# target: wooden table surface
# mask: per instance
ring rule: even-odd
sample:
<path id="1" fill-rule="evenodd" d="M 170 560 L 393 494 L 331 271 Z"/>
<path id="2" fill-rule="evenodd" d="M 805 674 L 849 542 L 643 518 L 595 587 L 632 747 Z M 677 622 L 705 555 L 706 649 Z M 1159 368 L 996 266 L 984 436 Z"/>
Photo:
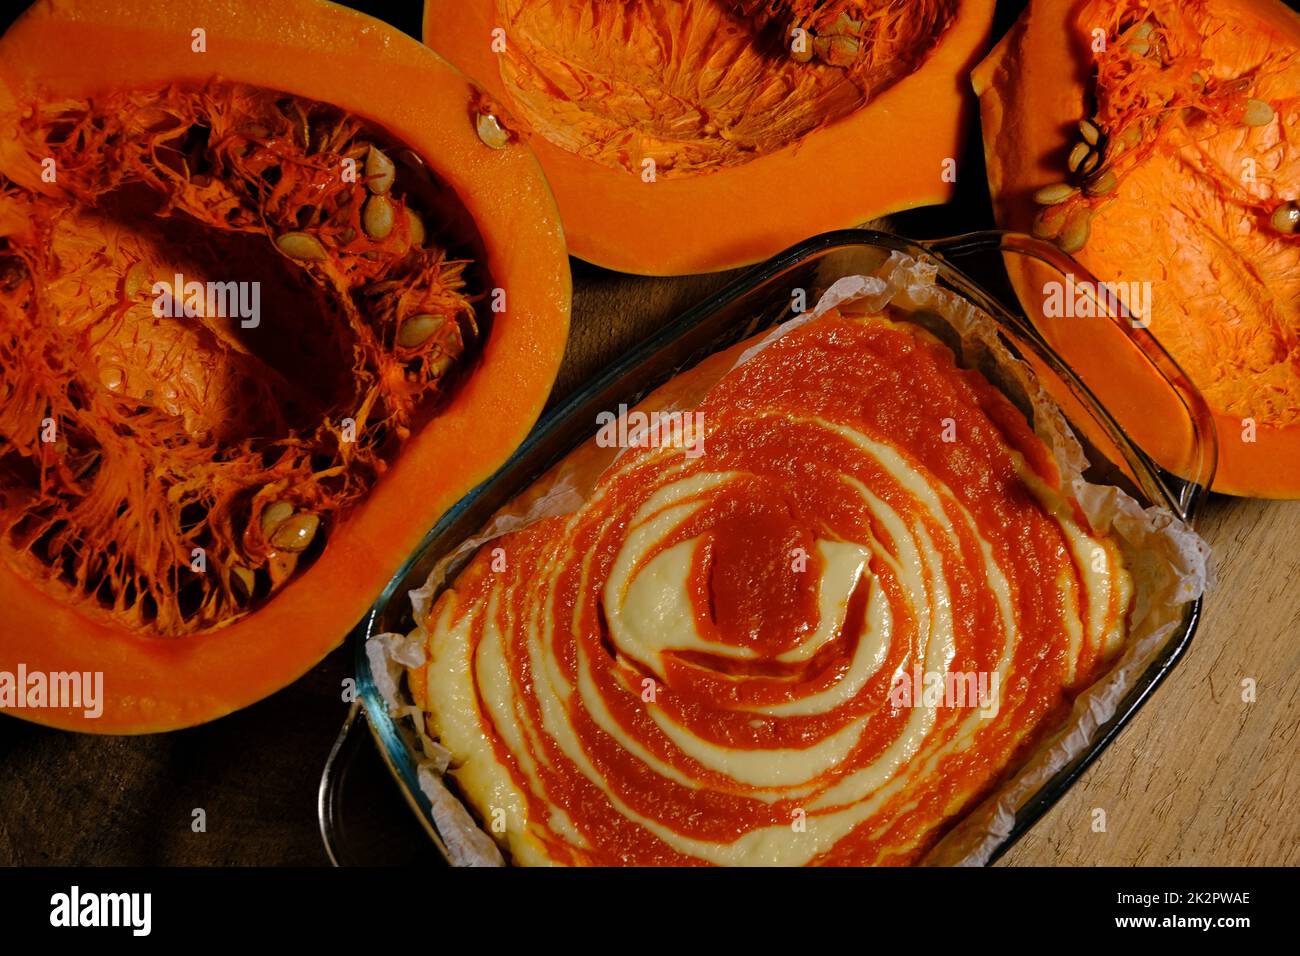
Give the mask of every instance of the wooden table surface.
<path id="1" fill-rule="evenodd" d="M 1162 864 L 1295 865 L 1300 858 L 1300 503 L 1241 500 L 1214 496 L 1205 509 L 1199 526 L 1217 556 L 1219 579 L 1189 653 L 1114 743 L 1053 809 L 1003 858 L 1003 864 L 1158 865 Z M 316 801 L 320 772 L 347 711 L 339 688 L 352 671 L 352 649 L 342 647 L 293 685 L 258 705 L 203 727 L 162 735 L 113 739 L 70 734 L 0 716 L 0 864 L 322 864 L 327 862 L 317 830 Z M 722 285 L 730 275 L 651 280 L 620 275 L 575 262 L 574 320 L 569 350 L 553 396 L 567 394 L 658 326 Z M 346 825 L 360 834 L 373 862 L 421 862 L 433 859 L 427 842 L 372 751 L 352 766 Z M 963 160 L 957 205 L 895 217 L 891 226 L 905 234 L 924 238 L 990 225 L 978 144 L 974 141 Z M 1106 833 L 1093 830 L 1094 808 L 1106 810 Z M 1256 701 L 1243 702 L 1243 680 L 1255 681 Z M 203 809 L 207 828 L 195 832 L 194 810 Z M 1015 9 L 998 12 L 1003 25 Z"/>

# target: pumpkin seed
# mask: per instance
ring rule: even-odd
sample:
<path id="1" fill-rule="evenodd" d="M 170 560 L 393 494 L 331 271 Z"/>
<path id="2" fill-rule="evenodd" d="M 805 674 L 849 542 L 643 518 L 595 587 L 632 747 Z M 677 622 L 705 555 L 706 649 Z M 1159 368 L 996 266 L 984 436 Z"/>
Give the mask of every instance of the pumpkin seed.
<path id="1" fill-rule="evenodd" d="M 855 37 L 841 35 L 832 37 L 829 46 L 827 57 L 827 61 L 831 66 L 844 67 L 851 65 L 857 58 L 859 51 L 859 42 Z"/>
<path id="2" fill-rule="evenodd" d="M 426 230 L 422 219 L 408 207 L 405 210 L 407 219 L 411 245 L 415 247 L 423 246 L 426 238 Z"/>
<path id="3" fill-rule="evenodd" d="M 1099 140 L 1100 136 L 1100 132 L 1096 125 L 1086 119 L 1079 121 L 1079 128 L 1084 140 L 1091 146 L 1095 146 Z"/>
<path id="4" fill-rule="evenodd" d="M 846 12 L 841 12 L 832 27 L 832 32 L 838 34 L 847 34 L 858 35 L 861 30 L 861 22 L 853 18 Z"/>
<path id="5" fill-rule="evenodd" d="M 1115 138 L 1110 141 L 1110 148 L 1118 152 L 1123 152 L 1133 148 L 1141 141 L 1142 135 L 1141 128 L 1137 125 L 1131 125 L 1124 128 Z"/>
<path id="6" fill-rule="evenodd" d="M 128 269 L 124 279 L 124 291 L 127 299 L 134 299 L 148 280 L 148 268 L 144 262 L 137 262 Z"/>
<path id="7" fill-rule="evenodd" d="M 1203 88 L 1205 84 L 1205 80 L 1202 74 L 1198 71 L 1194 71 L 1191 75 L 1190 80 L 1194 88 L 1199 89 Z"/>
<path id="8" fill-rule="evenodd" d="M 346 227 L 339 233 L 339 240 L 342 245 L 349 245 L 355 240 L 357 233 L 355 229 L 351 227 Z"/>
<path id="9" fill-rule="evenodd" d="M 1082 163 L 1079 169 L 1080 173 L 1086 176 L 1096 169 L 1100 161 L 1100 153 L 1094 150 L 1088 154 Z"/>
<path id="10" fill-rule="evenodd" d="M 452 330 L 455 334 L 448 336 L 442 344 L 443 350 L 453 358 L 459 357 L 464 352 L 464 342 L 463 337 L 460 331 L 459 325 L 455 325 Z"/>
<path id="11" fill-rule="evenodd" d="M 396 341 L 399 346 L 405 348 L 415 348 L 425 343 L 438 329 L 442 325 L 443 317 L 430 314 L 418 314 L 408 318 L 402 322 L 398 332 Z"/>
<path id="12" fill-rule="evenodd" d="M 296 568 L 299 557 L 297 553 L 286 551 L 276 551 L 269 554 L 267 568 L 273 589 L 278 588 L 291 576 Z"/>
<path id="13" fill-rule="evenodd" d="M 295 99 L 284 112 L 286 116 L 293 125 L 293 130 L 304 149 L 310 149 L 310 124 L 307 114 Z"/>
<path id="14" fill-rule="evenodd" d="M 1086 157 L 1090 151 L 1088 144 L 1084 142 L 1079 142 L 1074 146 L 1069 155 L 1067 164 L 1070 171 L 1073 172 L 1077 170 L 1080 164 Z"/>
<path id="15" fill-rule="evenodd" d="M 133 125 L 148 132 L 153 132 L 173 128 L 176 124 L 176 117 L 165 109 L 154 107 L 145 107 L 134 114 L 131 118 Z"/>
<path id="16" fill-rule="evenodd" d="M 797 48 L 792 45 L 790 51 L 790 56 L 796 63 L 807 63 L 813 58 L 813 50 L 805 35 L 804 40 L 801 46 Z"/>
<path id="17" fill-rule="evenodd" d="M 1284 204 L 1275 209 L 1270 219 L 1271 224 L 1276 231 L 1286 234 L 1294 234 L 1300 227 L 1300 205 L 1293 201 Z"/>
<path id="18" fill-rule="evenodd" d="M 326 249 L 313 235 L 301 232 L 288 232 L 274 240 L 277 247 L 284 255 L 297 260 L 312 261 L 324 261 L 327 257 Z"/>
<path id="19" fill-rule="evenodd" d="M 1065 219 L 1065 210 L 1059 206 L 1048 206 L 1039 211 L 1032 224 L 1031 231 L 1034 236 L 1041 239 L 1055 239 L 1063 227 Z"/>
<path id="20" fill-rule="evenodd" d="M 371 192 L 378 195 L 387 193 L 392 187 L 395 177 L 395 164 L 377 147 L 371 146 L 368 152 L 365 164 L 366 185 Z"/>
<path id="21" fill-rule="evenodd" d="M 1089 235 L 1092 210 L 1086 207 L 1079 207 L 1071 212 L 1066 218 L 1061 232 L 1055 241 L 1057 245 L 1064 253 L 1071 254 L 1080 250 L 1086 243 Z"/>
<path id="22" fill-rule="evenodd" d="M 300 513 L 284 521 L 271 536 L 271 544 L 280 550 L 296 553 L 304 551 L 312 542 L 321 522 L 317 515 L 309 513 Z"/>
<path id="23" fill-rule="evenodd" d="M 260 522 L 264 536 L 269 536 L 294 513 L 294 507 L 289 501 L 277 500 L 263 509 Z"/>
<path id="24" fill-rule="evenodd" d="M 1126 45 L 1128 50 L 1139 57 L 1146 57 L 1151 51 L 1155 42 L 1153 37 L 1154 27 L 1150 21 L 1143 21 L 1132 30 L 1130 40 Z"/>
<path id="25" fill-rule="evenodd" d="M 99 378 L 102 385 L 110 391 L 115 391 L 120 389 L 125 379 L 125 375 L 124 371 L 121 367 L 114 365 L 106 365 L 100 369 Z"/>
<path id="26" fill-rule="evenodd" d="M 254 571 L 242 566 L 235 566 L 230 569 L 230 586 L 237 600 L 245 604 L 252 595 L 255 587 Z"/>
<path id="27" fill-rule="evenodd" d="M 1245 125 L 1253 127 L 1263 126 L 1271 122 L 1275 114 L 1272 106 L 1267 102 L 1252 98 L 1247 100 L 1242 120 Z"/>
<path id="28" fill-rule="evenodd" d="M 493 149 L 500 149 L 505 147 L 509 141 L 509 133 L 502 125 L 496 116 L 491 113 L 478 113 L 476 121 L 476 128 L 478 136 L 483 143 Z"/>
<path id="29" fill-rule="evenodd" d="M 1108 194 L 1116 188 L 1118 183 L 1117 178 L 1112 170 L 1106 169 L 1098 176 L 1085 185 L 1084 191 L 1091 196 L 1099 196 Z"/>
<path id="30" fill-rule="evenodd" d="M 1035 202 L 1040 205 L 1053 205 L 1064 201 L 1079 193 L 1076 188 L 1064 182 L 1049 185 L 1041 188 L 1034 193 L 1033 197 Z"/>
<path id="31" fill-rule="evenodd" d="M 381 240 L 387 237 L 391 233 L 394 223 L 394 216 L 392 202 L 384 195 L 374 195 L 366 202 L 363 212 L 363 227 L 365 231 L 372 239 Z"/>

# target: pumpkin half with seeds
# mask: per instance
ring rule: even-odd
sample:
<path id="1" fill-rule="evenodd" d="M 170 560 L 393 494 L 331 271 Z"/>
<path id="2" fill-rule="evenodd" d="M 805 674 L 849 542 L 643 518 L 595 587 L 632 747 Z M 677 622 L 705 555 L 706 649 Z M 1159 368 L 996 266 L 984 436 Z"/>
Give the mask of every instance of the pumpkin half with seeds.
<path id="1" fill-rule="evenodd" d="M 573 0 L 425 0 L 424 41 L 487 88 L 506 136 L 526 139 L 542 162 L 559 204 L 571 253 L 601 266 L 633 273 L 664 275 L 706 272 L 755 262 L 817 232 L 851 226 L 884 214 L 950 199 L 970 103 L 967 76 L 991 30 L 993 0 Z"/>
<path id="2" fill-rule="evenodd" d="M 0 40 L 0 539 L 0 670 L 103 672 L 104 714 L 88 719 L 81 708 L 14 710 L 28 719 L 87 731 L 144 732 L 196 724 L 256 701 L 302 674 L 340 642 L 439 514 L 507 458 L 539 414 L 557 370 L 567 332 L 570 290 L 563 234 L 540 167 L 522 144 L 485 145 L 476 129 L 480 92 L 428 49 L 371 18 L 316 0 L 261 0 L 256 18 L 244 4 L 218 3 L 197 11 L 158 0 L 66 1 L 34 5 Z"/>
<path id="3" fill-rule="evenodd" d="M 1023 17 L 975 72 L 990 183 L 1000 224 L 1053 241 L 1119 294 L 1201 390 L 1215 413 L 1220 448 L 1214 489 L 1235 495 L 1300 498 L 1300 74 L 1300 16 L 1274 0 L 1033 0 Z M 1166 441 L 1170 416 L 1152 413 L 1147 379 L 1123 351 L 1122 337 L 1101 322 L 1069 317 L 1044 320 L 1050 338 L 1080 372 L 1127 409 L 1126 425 L 1149 448 Z M 1041 288 L 1024 264 L 1011 265 L 1025 306 L 1041 300 Z M 1135 292 L 1150 304 L 1146 312 L 1128 297 Z"/>

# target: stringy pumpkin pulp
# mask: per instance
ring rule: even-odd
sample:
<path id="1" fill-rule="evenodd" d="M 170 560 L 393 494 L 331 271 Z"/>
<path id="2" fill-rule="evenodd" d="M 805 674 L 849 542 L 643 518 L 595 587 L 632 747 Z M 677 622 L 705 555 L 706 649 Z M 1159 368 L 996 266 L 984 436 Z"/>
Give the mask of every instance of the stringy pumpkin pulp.
<path id="1" fill-rule="evenodd" d="M 133 628 L 175 636 L 228 623 L 263 601 L 321 549 L 327 530 L 360 500 L 445 389 L 479 331 L 475 305 L 486 286 L 470 260 L 477 248 L 461 211 L 416 155 L 334 107 L 244 85 L 215 81 L 203 87 L 120 92 L 95 100 L 35 104 L 25 113 L 19 145 L 37 162 L 52 158 L 55 181 L 37 190 L 0 177 L 0 528 L 4 548 L 42 585 Z M 155 316 L 156 282 L 171 283 L 178 272 L 185 280 L 261 282 L 261 322 L 246 329 L 237 315 Z M 366 219 L 370 193 L 383 191 L 393 214 L 387 231 Z M 397 161 L 391 188 L 366 163 L 372 144 Z"/>
<path id="2" fill-rule="evenodd" d="M 864 107 L 874 96 L 921 67 L 956 15 L 957 0 L 676 0 L 630 3 L 597 0 L 559 4 L 534 0 L 499 0 L 497 19 L 511 38 L 498 59 L 513 113 L 551 143 L 605 166 L 641 173 L 644 159 L 654 159 L 658 178 L 695 174 L 744 163 L 797 141 L 821 127 Z"/>
<path id="3" fill-rule="evenodd" d="M 1082 190 L 1039 211 L 1033 231 L 1059 242 L 1104 280 L 1151 283 L 1150 329 L 1188 372 L 1216 412 L 1277 427 L 1300 425 L 1300 234 L 1293 227 L 1300 213 L 1300 49 L 1257 20 L 1249 9 L 1201 0 L 1096 0 L 1079 8 L 1073 25 L 1081 43 L 1096 27 L 1106 31 L 1106 48 L 1092 52 L 1096 68 L 1087 92 L 1086 109 L 1099 134 L 1097 165 L 1073 171 L 1066 181 Z M 1071 221 L 1086 224 L 1071 234 Z"/>

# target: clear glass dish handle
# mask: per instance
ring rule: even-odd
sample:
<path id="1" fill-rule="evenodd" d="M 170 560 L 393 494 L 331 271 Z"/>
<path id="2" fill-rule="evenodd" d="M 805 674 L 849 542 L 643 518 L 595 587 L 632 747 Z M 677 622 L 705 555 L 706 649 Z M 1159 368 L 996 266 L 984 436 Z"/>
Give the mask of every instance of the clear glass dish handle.
<path id="1" fill-rule="evenodd" d="M 1089 386 L 1074 370 L 1064 363 L 1022 302 L 996 294 L 971 280 L 969 289 L 962 290 L 1007 321 L 1037 347 L 1037 355 L 1063 380 L 1099 426 L 1129 462 L 1132 472 L 1152 501 L 1163 504 L 1185 521 L 1191 524 L 1212 483 L 1217 457 L 1217 437 L 1213 416 L 1205 400 L 1182 369 L 1144 325 L 1125 320 L 1099 302 L 1100 311 L 1126 336 L 1151 372 L 1164 383 L 1185 415 L 1191 445 L 1185 467 L 1178 474 L 1160 464 L 1130 436 Z M 1088 269 L 1052 244 L 1021 233 L 988 230 L 918 243 L 927 251 L 964 276 L 963 262 L 994 255 L 1024 257 L 1042 264 L 1062 276 L 1071 276 L 1076 287 L 1094 290 L 1100 287 Z"/>
<path id="2" fill-rule="evenodd" d="M 353 702 L 322 770 L 318 793 L 318 820 L 324 849 L 332 865 L 338 867 L 350 865 L 350 860 L 341 826 L 341 794 L 344 774 L 364 741 L 365 731 L 361 702 Z"/>

